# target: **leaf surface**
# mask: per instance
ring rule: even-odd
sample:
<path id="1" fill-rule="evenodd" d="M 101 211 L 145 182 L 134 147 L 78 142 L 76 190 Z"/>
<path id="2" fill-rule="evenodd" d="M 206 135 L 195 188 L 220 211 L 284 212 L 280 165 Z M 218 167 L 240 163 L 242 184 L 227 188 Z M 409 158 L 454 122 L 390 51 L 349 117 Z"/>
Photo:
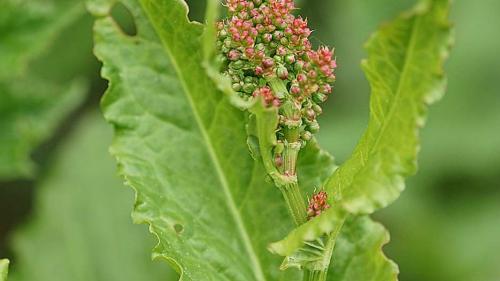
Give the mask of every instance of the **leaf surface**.
<path id="1" fill-rule="evenodd" d="M 2 117 L 0 121 L 0 180 L 11 180 L 23 177 L 34 177 L 36 168 L 30 156 L 34 149 L 52 136 L 64 118 L 82 102 L 86 89 L 86 82 L 78 78 L 85 67 L 84 58 L 90 58 L 84 51 L 88 44 L 73 45 L 73 41 L 80 43 L 79 39 L 85 39 L 90 32 L 82 28 L 86 23 L 84 19 L 84 5 L 79 1 L 43 1 L 7 0 L 0 3 L 0 37 L 2 41 L 0 45 L 0 113 Z M 71 60 L 65 59 L 71 56 Z"/>
<path id="2" fill-rule="evenodd" d="M 349 218 L 345 223 L 337 239 L 334 250 L 327 281 L 356 281 L 360 280 L 375 281 L 395 281 L 399 272 L 397 265 L 386 257 L 381 249 L 389 240 L 389 234 L 382 225 L 374 222 L 367 216 Z"/>
<path id="3" fill-rule="evenodd" d="M 170 281 L 177 280 L 176 275 L 167 271 L 163 264 L 151 262 L 150 251 L 155 242 L 145 232 L 144 226 L 133 225 L 128 214 L 129 206 L 133 199 L 133 193 L 124 187 L 120 179 L 116 174 L 114 162 L 106 151 L 113 131 L 97 112 L 92 112 L 79 121 L 69 136 L 58 148 L 47 174 L 37 183 L 33 214 L 25 226 L 15 232 L 12 241 L 15 263 L 8 280 L 17 281 L 65 281 L 69 280 L 80 281 L 132 281 L 145 280 L 158 281 L 163 280 Z"/>

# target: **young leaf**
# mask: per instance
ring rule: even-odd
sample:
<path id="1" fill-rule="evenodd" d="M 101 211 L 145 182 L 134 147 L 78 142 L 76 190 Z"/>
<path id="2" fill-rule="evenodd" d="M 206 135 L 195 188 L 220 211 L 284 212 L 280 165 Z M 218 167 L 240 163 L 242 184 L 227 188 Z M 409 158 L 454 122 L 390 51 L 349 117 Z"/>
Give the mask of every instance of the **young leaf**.
<path id="1" fill-rule="evenodd" d="M 53 50 L 48 47 L 60 47 L 62 34 L 70 28 L 73 35 L 76 29 L 82 25 L 81 20 L 85 11 L 81 1 L 46 1 L 42 3 L 35 1 L 19 1 L 7 0 L 0 3 L 0 37 L 2 41 L 0 45 L 0 120 L 0 180 L 9 180 L 21 177 L 29 177 L 34 175 L 35 168 L 30 156 L 31 152 L 43 142 L 50 138 L 61 122 L 72 110 L 82 102 L 86 88 L 85 83 L 76 77 L 73 70 L 82 68 L 78 58 L 85 57 L 86 53 L 82 52 L 75 55 L 75 50 L 68 50 L 69 44 L 65 42 L 62 50 L 58 49 Z M 56 52 L 58 57 L 71 52 L 71 61 L 55 61 L 52 52 Z M 63 78 L 55 79 L 53 73 L 64 73 Z M 57 40 L 57 44 L 52 43 Z"/>
<path id="2" fill-rule="evenodd" d="M 135 0 L 122 1 L 134 17 L 138 32 L 134 38 L 124 35 L 109 15 L 110 4 L 94 1 L 90 7 L 98 18 L 95 28 L 96 55 L 104 62 L 103 75 L 111 84 L 101 104 L 107 120 L 115 126 L 116 137 L 111 149 L 118 161 L 121 173 L 138 194 L 133 216 L 136 222 L 147 223 L 159 242 L 154 251 L 154 256 L 165 259 L 180 272 L 182 280 L 270 280 L 299 278 L 296 271 L 279 272 L 280 259 L 270 254 L 266 249 L 267 243 L 283 235 L 292 226 L 279 192 L 266 178 L 264 167 L 250 157 L 246 143 L 246 114 L 233 106 L 215 86 L 202 67 L 201 25 L 188 21 L 186 3 L 177 0 L 141 1 L 142 6 Z M 324 175 L 331 166 L 326 165 L 316 171 L 305 174 L 305 180 L 312 183 L 320 180 L 306 178 Z M 311 150 L 311 159 L 325 159 Z"/>
<path id="3" fill-rule="evenodd" d="M 334 232 L 338 233 L 342 227 L 346 218 L 345 211 L 334 206 L 319 216 L 312 219 L 306 223 L 294 229 L 287 237 L 280 241 L 272 243 L 267 248 L 273 253 L 284 256 L 289 256 L 294 254 L 303 246 L 305 241 L 313 241 L 324 234 L 332 233 Z"/>
<path id="4" fill-rule="evenodd" d="M 7 279 L 8 274 L 9 260 L 5 259 L 1 259 L 3 260 L 0 260 L 0 281 L 6 281 Z"/>
<path id="5" fill-rule="evenodd" d="M 115 175 L 115 169 L 112 157 L 107 152 L 107 147 L 111 138 L 111 129 L 95 111 L 78 121 L 72 134 L 59 146 L 44 178 L 37 183 L 33 215 L 26 225 L 14 233 L 12 242 L 16 265 L 11 272 L 8 280 L 21 281 L 64 281 L 73 280 L 78 281 L 91 280 L 124 281 L 151 280 L 151 281 L 174 280 L 175 274 L 167 271 L 165 266 L 159 263 L 153 264 L 150 259 L 150 250 L 155 243 L 144 231 L 144 227 L 133 225 L 128 214 L 129 205 L 133 200 L 133 193 L 124 188 L 119 177 Z"/>
<path id="6" fill-rule="evenodd" d="M 368 129 L 355 150 L 353 156 L 335 171 L 324 187 L 331 196 L 333 208 L 327 211 L 318 218 L 310 221 L 296 229 L 285 239 L 270 246 L 271 250 L 282 255 L 289 255 L 297 251 L 304 241 L 311 241 L 339 227 L 349 213 L 370 213 L 377 209 L 385 206 L 396 199 L 403 187 L 403 178 L 415 172 L 418 147 L 418 130 L 423 124 L 428 104 L 443 96 L 445 83 L 443 68 L 444 61 L 448 54 L 451 38 L 448 18 L 449 0 L 425 0 L 410 12 L 404 14 L 391 23 L 382 27 L 370 40 L 367 45 L 369 57 L 363 64 L 372 87 L 371 110 Z"/>
<path id="7" fill-rule="evenodd" d="M 450 0 L 424 0 L 410 12 L 404 14 L 391 23 L 384 26 L 369 40 L 366 46 L 369 56 L 362 64 L 371 86 L 370 117 L 368 127 L 350 159 L 337 170 L 325 185 L 328 192 L 350 212 L 368 214 L 393 202 L 404 188 L 404 178 L 414 174 L 417 168 L 417 156 L 419 148 L 419 129 L 424 125 L 428 106 L 443 96 L 446 84 L 443 67 L 444 62 L 448 55 L 451 44 L 451 29 L 448 17 L 450 4 Z"/>

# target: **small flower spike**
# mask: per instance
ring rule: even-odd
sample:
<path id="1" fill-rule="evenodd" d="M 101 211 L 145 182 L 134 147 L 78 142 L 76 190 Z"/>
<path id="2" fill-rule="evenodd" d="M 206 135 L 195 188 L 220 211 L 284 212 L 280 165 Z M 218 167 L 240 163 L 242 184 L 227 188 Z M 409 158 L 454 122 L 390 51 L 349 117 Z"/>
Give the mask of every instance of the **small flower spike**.
<path id="1" fill-rule="evenodd" d="M 318 216 L 324 211 L 329 208 L 330 208 L 330 206 L 327 202 L 328 196 L 326 192 L 325 191 L 321 191 L 313 195 L 311 199 L 309 199 L 309 203 L 307 211 L 308 219 L 312 219 L 314 217 Z"/>
<path id="2" fill-rule="evenodd" d="M 316 119 L 322 111 L 320 106 L 332 92 L 332 85 L 335 80 L 335 73 L 336 63 L 333 50 L 323 46 L 316 50 L 312 50 L 312 45 L 308 39 L 312 32 L 306 20 L 291 13 L 296 9 L 293 0 L 225 0 L 228 11 L 228 18 L 217 23 L 217 46 L 223 62 L 222 72 L 232 80 L 232 87 L 241 97 L 249 99 L 261 96 L 266 106 L 280 108 L 280 114 L 284 116 L 281 127 L 288 126 L 291 122 L 300 128 L 302 140 L 306 141 L 320 129 Z M 292 110 L 297 113 L 293 114 L 294 120 L 285 120 L 291 118 L 283 112 Z M 276 87 L 277 82 L 283 87 Z"/>

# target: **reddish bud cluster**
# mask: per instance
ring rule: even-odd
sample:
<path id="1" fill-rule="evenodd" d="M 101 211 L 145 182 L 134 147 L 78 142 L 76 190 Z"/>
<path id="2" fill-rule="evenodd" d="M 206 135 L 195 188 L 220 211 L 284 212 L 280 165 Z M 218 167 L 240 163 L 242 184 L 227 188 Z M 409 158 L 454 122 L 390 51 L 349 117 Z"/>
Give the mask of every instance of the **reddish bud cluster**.
<path id="1" fill-rule="evenodd" d="M 231 78 L 233 89 L 243 98 L 262 96 L 266 105 L 280 107 L 285 104 L 287 100 L 293 102 L 300 112 L 308 112 L 301 117 L 304 130 L 314 133 L 320 128 L 315 117 L 321 113 L 320 104 L 324 102 L 332 91 L 332 84 L 335 80 L 334 71 L 336 67 L 333 50 L 326 47 L 321 47 L 314 51 L 308 38 L 311 32 L 306 19 L 294 16 L 292 12 L 296 9 L 293 0 L 226 0 L 229 18 L 217 23 L 218 35 L 217 45 L 222 57 L 224 74 Z M 287 89 L 288 93 L 277 93 L 270 83 L 273 79 L 280 79 Z"/>
<path id="2" fill-rule="evenodd" d="M 311 197 L 313 198 L 309 199 L 309 203 L 307 211 L 308 218 L 310 219 L 314 217 L 318 216 L 324 211 L 329 208 L 330 208 L 330 206 L 327 202 L 328 196 L 326 192 L 325 191 L 321 191 L 315 194 Z"/>

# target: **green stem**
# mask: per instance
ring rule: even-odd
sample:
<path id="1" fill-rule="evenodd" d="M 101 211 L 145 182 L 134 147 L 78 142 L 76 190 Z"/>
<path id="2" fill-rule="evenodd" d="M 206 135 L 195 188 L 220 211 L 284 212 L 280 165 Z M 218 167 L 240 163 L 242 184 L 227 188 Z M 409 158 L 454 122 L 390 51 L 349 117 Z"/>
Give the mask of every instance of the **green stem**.
<path id="1" fill-rule="evenodd" d="M 305 202 L 300 191 L 298 183 L 294 181 L 294 183 L 287 184 L 280 189 L 287 204 L 290 213 L 296 225 L 300 225 L 306 222 L 307 220 L 306 207 Z"/>
<path id="2" fill-rule="evenodd" d="M 300 134 L 301 118 L 300 108 L 290 100 L 286 100 L 283 104 L 281 113 L 284 118 L 283 130 L 284 136 L 283 165 L 279 172 L 285 177 L 291 179 L 288 183 L 280 187 L 280 189 L 284 197 L 295 224 L 298 226 L 307 222 L 307 207 L 298 185 L 296 171 L 297 158 L 301 148 Z M 334 232 L 326 237 L 327 241 L 324 252 L 322 257 L 313 268 L 304 270 L 304 281 L 326 281 L 329 266 L 337 233 Z M 268 80 L 275 94 L 286 97 L 289 95 L 284 83 L 280 79 L 272 78 Z"/>
<path id="3" fill-rule="evenodd" d="M 323 253 L 323 258 L 317 262 L 317 266 L 314 267 L 314 269 L 308 269 L 304 270 L 304 276 L 303 281 L 326 281 L 327 276 L 330 265 L 332 255 L 336 240 L 342 226 L 339 226 L 331 233 L 326 237 L 327 240 L 324 252 Z"/>
<path id="4" fill-rule="evenodd" d="M 324 270 L 305 270 L 304 273 L 304 281 L 326 281 L 327 273 L 328 273 L 328 269 Z"/>
<path id="5" fill-rule="evenodd" d="M 301 143 L 299 142 L 293 142 L 291 143 L 287 141 L 284 145 L 283 158 L 283 174 L 286 176 L 296 176 L 296 166 L 298 155 L 300 151 L 301 147 Z"/>

